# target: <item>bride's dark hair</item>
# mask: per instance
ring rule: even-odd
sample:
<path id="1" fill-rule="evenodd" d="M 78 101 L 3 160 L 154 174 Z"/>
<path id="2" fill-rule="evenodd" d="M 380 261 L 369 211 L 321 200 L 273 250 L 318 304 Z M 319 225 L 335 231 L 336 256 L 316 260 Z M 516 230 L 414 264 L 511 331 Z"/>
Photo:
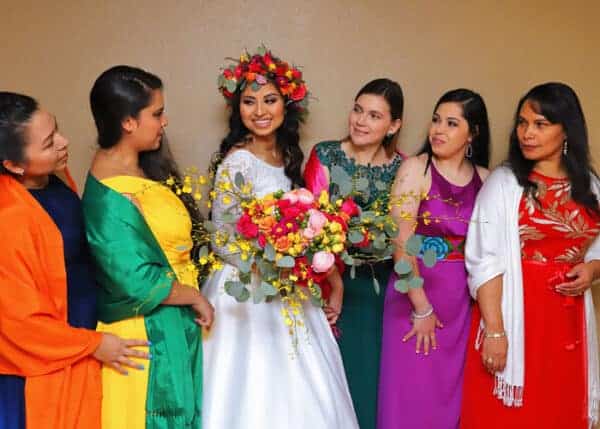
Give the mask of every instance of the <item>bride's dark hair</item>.
<path id="1" fill-rule="evenodd" d="M 280 127 L 276 130 L 276 146 L 283 159 L 285 174 L 292 182 L 293 186 L 298 187 L 304 186 L 301 172 L 301 168 L 304 156 L 299 144 L 299 128 L 303 112 L 302 108 L 295 103 L 286 103 L 284 120 Z M 230 105 L 231 111 L 229 119 L 229 129 L 228 133 L 222 141 L 218 150 L 213 157 L 210 168 L 211 172 L 216 173 L 218 166 L 223 159 L 233 148 L 245 146 L 251 140 L 251 135 L 249 131 L 243 123 L 240 111 L 241 91 L 238 87 L 230 100 Z"/>

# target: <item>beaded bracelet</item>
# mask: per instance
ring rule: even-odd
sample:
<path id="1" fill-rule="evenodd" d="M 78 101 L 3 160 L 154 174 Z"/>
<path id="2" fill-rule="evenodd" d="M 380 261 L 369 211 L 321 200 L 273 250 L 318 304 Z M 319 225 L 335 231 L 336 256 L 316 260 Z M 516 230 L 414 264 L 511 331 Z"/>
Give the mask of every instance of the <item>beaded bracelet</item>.
<path id="1" fill-rule="evenodd" d="M 423 313 L 419 314 L 418 314 L 413 310 L 411 313 L 412 320 L 413 319 L 424 319 L 432 315 L 434 311 L 432 305 L 428 310 Z"/>

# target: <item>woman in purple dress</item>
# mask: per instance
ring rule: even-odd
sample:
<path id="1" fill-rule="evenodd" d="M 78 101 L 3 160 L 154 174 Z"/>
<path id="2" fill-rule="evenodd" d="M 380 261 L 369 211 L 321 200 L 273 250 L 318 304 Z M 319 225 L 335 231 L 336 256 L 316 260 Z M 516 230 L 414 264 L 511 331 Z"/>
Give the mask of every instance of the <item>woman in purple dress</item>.
<path id="1" fill-rule="evenodd" d="M 411 261 L 415 270 L 424 280 L 423 288 L 410 289 L 406 295 L 398 292 L 393 286 L 397 278 L 394 274 L 386 290 L 379 398 L 378 429 L 455 429 L 458 425 L 461 406 L 463 370 L 470 323 L 470 302 L 462 250 L 475 197 L 488 173 L 489 149 L 489 129 L 486 107 L 480 95 L 464 88 L 445 93 L 436 104 L 427 140 L 420 154 L 405 161 L 398 171 L 392 190 L 392 212 L 400 227 L 399 242 L 394 259 L 405 258 Z M 423 236 L 423 251 L 430 247 L 436 250 L 438 262 L 431 268 L 404 253 L 404 242 L 415 232 Z M 408 195 L 428 196 L 413 198 Z"/>

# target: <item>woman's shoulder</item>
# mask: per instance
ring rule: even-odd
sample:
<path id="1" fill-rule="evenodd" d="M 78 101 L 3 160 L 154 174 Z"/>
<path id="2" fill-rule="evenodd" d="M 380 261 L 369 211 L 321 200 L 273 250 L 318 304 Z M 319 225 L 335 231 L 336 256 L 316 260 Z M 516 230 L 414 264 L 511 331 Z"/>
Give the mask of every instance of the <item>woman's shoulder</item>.
<path id="1" fill-rule="evenodd" d="M 482 182 L 486 180 L 490 173 L 490 170 L 486 168 L 479 165 L 476 165 L 474 166 L 478 175 Z"/>
<path id="2" fill-rule="evenodd" d="M 321 162 L 325 164 L 329 164 L 332 159 L 340 155 L 340 153 L 343 153 L 341 147 L 341 141 L 337 140 L 325 140 L 327 141 L 322 141 L 313 146 L 313 150 Z"/>
<path id="3" fill-rule="evenodd" d="M 428 159 L 427 154 L 418 154 L 420 155 L 409 156 L 404 159 L 403 160 L 398 170 L 399 174 L 421 175 L 421 176 L 425 175 L 428 163 Z"/>

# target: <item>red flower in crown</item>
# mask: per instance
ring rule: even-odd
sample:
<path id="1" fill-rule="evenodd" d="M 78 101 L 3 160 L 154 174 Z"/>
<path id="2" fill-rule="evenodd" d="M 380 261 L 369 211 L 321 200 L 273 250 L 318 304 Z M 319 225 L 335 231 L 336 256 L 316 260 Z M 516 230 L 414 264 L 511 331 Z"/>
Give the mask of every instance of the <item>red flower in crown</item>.
<path id="1" fill-rule="evenodd" d="M 308 91 L 301 71 L 275 56 L 263 46 L 258 49 L 258 53 L 251 56 L 248 52 L 244 52 L 234 63 L 223 69 L 218 81 L 219 89 L 227 100 L 231 100 L 234 94 L 244 85 L 251 85 L 253 89 L 258 89 L 258 85 L 263 85 L 270 81 L 274 83 L 283 96 L 300 110 L 305 110 L 307 102 Z"/>

